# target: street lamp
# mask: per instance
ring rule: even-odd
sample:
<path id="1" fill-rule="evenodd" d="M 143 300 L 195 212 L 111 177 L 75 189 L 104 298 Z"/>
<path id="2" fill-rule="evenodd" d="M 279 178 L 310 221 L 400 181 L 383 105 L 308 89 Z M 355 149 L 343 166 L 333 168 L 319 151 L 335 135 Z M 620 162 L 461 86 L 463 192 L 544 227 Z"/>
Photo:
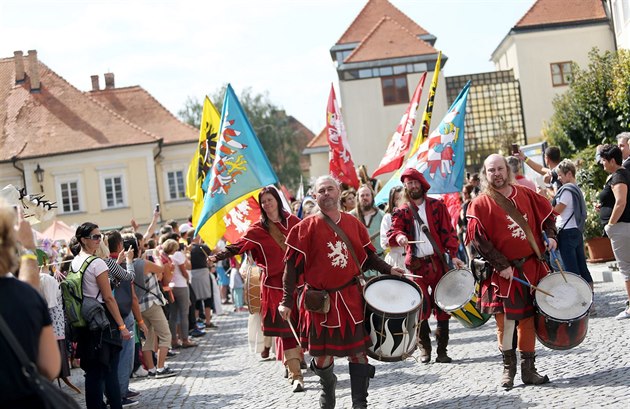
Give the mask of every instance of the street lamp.
<path id="1" fill-rule="evenodd" d="M 34 172 L 36 177 L 37 182 L 40 184 L 40 192 L 43 192 L 43 188 L 42 184 L 44 179 L 44 170 L 40 167 L 39 162 Z"/>
<path id="2" fill-rule="evenodd" d="M 39 162 L 34 172 L 36 176 L 36 179 L 38 183 L 42 183 L 44 179 L 44 170 L 40 167 Z"/>

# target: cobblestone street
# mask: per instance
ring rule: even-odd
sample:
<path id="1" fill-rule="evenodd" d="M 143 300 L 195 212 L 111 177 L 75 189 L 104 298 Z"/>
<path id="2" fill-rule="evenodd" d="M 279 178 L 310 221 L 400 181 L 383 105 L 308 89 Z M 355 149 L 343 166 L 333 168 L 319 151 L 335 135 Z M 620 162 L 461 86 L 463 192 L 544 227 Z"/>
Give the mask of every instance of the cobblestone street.
<path id="1" fill-rule="evenodd" d="M 369 405 L 375 408 L 524 408 L 627 407 L 630 399 L 630 357 L 628 353 L 630 320 L 618 321 L 613 318 L 622 308 L 625 297 L 622 281 L 595 283 L 597 316 L 590 318 L 588 335 L 583 343 L 574 349 L 563 351 L 547 349 L 538 343 L 537 369 L 549 376 L 552 382 L 543 386 L 524 386 L 517 372 L 514 390 L 506 391 L 499 387 L 502 365 L 496 342 L 496 326 L 493 319 L 480 328 L 468 330 L 452 319 L 449 355 L 454 359 L 452 364 L 422 364 L 412 359 L 394 363 L 371 361 L 376 367 L 376 375 L 370 386 Z M 292 393 L 286 380 L 282 377 L 283 367 L 275 360 L 262 361 L 259 355 L 249 354 L 247 344 L 247 313 L 231 313 L 214 319 L 219 328 L 196 340 L 200 346 L 182 351 L 168 362 L 169 366 L 179 372 L 178 376 L 164 379 L 133 379 L 130 386 L 141 393 L 139 408 L 316 408 L 319 394 L 318 378 L 309 370 L 305 374 L 305 393 Z M 348 367 L 346 359 L 337 359 L 335 371 L 339 378 L 337 389 L 337 408 L 351 408 Z M 82 371 L 74 369 L 72 380 L 82 388 Z"/>

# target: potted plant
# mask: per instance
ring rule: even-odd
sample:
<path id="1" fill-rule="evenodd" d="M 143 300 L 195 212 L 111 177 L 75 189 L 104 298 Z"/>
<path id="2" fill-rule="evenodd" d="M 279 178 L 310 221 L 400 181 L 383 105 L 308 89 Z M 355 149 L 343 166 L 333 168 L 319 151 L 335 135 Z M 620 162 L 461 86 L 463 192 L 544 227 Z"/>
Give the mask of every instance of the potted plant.
<path id="1" fill-rule="evenodd" d="M 574 159 L 578 166 L 578 170 L 576 176 L 576 180 L 584 195 L 587 207 L 587 217 L 585 223 L 584 238 L 589 257 L 589 262 L 602 262 L 615 260 L 611 244 L 609 238 L 604 236 L 604 230 L 600 220 L 600 216 L 596 206 L 599 202 L 598 196 L 603 187 L 607 177 L 601 166 L 595 162 L 595 147 L 589 147 L 578 153 Z"/>

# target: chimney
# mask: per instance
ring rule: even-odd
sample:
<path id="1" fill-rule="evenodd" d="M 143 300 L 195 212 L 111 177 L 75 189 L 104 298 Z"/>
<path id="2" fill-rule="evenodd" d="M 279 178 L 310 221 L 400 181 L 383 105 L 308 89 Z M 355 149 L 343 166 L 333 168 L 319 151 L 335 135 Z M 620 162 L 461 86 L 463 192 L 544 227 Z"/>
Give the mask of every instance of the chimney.
<path id="1" fill-rule="evenodd" d="M 92 91 L 99 91 L 100 89 L 99 80 L 99 76 L 97 75 L 92 75 L 91 77 L 92 87 Z"/>
<path id="2" fill-rule="evenodd" d="M 114 73 L 106 73 L 104 74 L 105 82 L 105 89 L 114 89 L 115 87 L 114 77 Z"/>
<path id="3" fill-rule="evenodd" d="M 37 55 L 37 50 L 28 50 L 29 68 L 29 73 L 31 88 L 31 92 L 38 91 L 40 90 L 40 80 L 39 67 Z"/>
<path id="4" fill-rule="evenodd" d="M 24 83 L 25 79 L 25 73 L 23 57 L 23 52 L 21 51 L 14 51 L 15 67 L 15 80 L 16 84 Z"/>

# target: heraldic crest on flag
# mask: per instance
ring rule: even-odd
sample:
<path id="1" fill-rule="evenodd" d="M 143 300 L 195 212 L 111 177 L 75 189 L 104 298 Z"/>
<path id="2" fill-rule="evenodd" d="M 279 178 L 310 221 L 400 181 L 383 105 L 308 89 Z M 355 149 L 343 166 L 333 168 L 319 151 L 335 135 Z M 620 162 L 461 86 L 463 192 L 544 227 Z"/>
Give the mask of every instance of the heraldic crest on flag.
<path id="1" fill-rule="evenodd" d="M 249 195 L 264 186 L 270 185 L 278 182 L 277 177 L 246 115 L 231 86 L 228 84 L 222 110 L 219 140 L 216 149 L 216 156 L 211 169 L 204 184 L 208 186 L 197 230 L 203 232 L 202 228 L 207 221 L 216 214 L 220 221 L 231 210 Z M 201 235 L 208 244 L 214 240 L 207 240 Z M 218 227 L 211 226 L 215 231 Z"/>
<path id="2" fill-rule="evenodd" d="M 326 124 L 327 139 L 329 146 L 329 169 L 331 174 L 341 182 L 358 189 L 359 183 L 355 168 L 351 156 L 349 143 L 346 134 L 345 128 L 342 117 L 336 98 L 332 84 L 327 107 Z"/>
<path id="3" fill-rule="evenodd" d="M 244 200 L 237 205 L 224 216 L 223 219 L 226 229 L 224 236 L 229 242 L 233 243 L 242 237 L 252 224 L 259 220 L 260 216 L 260 209 L 258 203 L 255 198 L 250 196 L 247 200 Z"/>
<path id="4" fill-rule="evenodd" d="M 415 168 L 423 174 L 431 186 L 429 194 L 442 194 L 462 191 L 465 164 L 464 145 L 464 129 L 467 97 L 470 87 L 470 80 L 463 88 L 438 126 L 420 146 L 417 151 L 410 156 L 400 170 L 396 172 L 374 198 L 377 205 L 387 202 L 389 192 L 393 187 L 402 185 L 399 178 L 402 171 L 407 168 Z"/>

